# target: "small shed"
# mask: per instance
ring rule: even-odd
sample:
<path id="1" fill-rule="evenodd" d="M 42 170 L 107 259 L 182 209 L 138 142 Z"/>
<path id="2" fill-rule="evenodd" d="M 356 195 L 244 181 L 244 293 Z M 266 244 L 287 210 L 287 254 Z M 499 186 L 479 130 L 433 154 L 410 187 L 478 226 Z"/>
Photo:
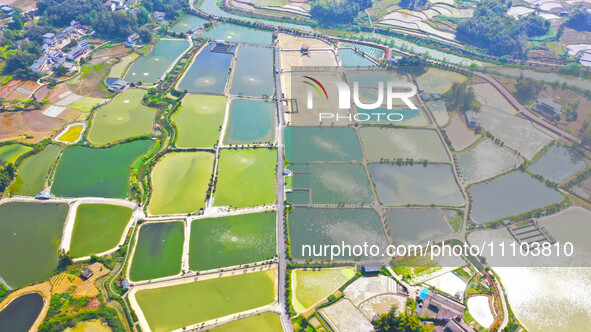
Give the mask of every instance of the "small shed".
<path id="1" fill-rule="evenodd" d="M 81 271 L 81 277 L 84 279 L 88 279 L 93 276 L 93 272 L 86 266 Z"/>
<path id="2" fill-rule="evenodd" d="M 366 262 L 361 266 L 362 273 L 375 273 L 380 272 L 380 271 L 384 266 L 384 264 L 380 262 Z"/>

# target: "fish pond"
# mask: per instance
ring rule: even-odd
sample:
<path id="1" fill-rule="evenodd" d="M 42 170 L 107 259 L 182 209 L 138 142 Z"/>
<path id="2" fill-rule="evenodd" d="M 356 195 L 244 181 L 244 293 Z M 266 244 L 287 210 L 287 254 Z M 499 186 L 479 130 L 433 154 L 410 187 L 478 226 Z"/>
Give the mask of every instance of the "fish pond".
<path id="1" fill-rule="evenodd" d="M 11 288 L 19 288 L 29 284 L 40 282 L 48 279 L 57 266 L 58 260 L 58 247 L 62 234 L 63 227 L 68 211 L 68 204 L 11 202 L 0 205 L 0 252 L 6 253 L 0 256 L 0 276 Z"/>
<path id="2" fill-rule="evenodd" d="M 49 177 L 50 169 L 63 149 L 57 145 L 50 144 L 41 152 L 25 159 L 20 166 L 15 181 L 12 186 L 11 192 L 16 195 L 34 196 L 43 190 Z"/>
<path id="3" fill-rule="evenodd" d="M 221 127 L 224 120 L 226 102 L 226 98 L 221 96 L 207 95 L 187 95 L 182 101 L 182 105 L 176 113 L 171 117 L 177 129 L 177 135 L 176 146 L 184 148 L 193 147 L 213 147 L 219 140 Z"/>
<path id="4" fill-rule="evenodd" d="M 94 197 L 125 198 L 128 194 L 128 188 L 129 168 L 133 161 L 148 150 L 154 144 L 149 140 L 138 140 L 118 145 L 107 148 L 92 148 L 84 146 L 72 146 L 66 149 L 62 155 L 58 166 L 56 170 L 51 191 L 55 195 L 59 197 Z"/>
<path id="5" fill-rule="evenodd" d="M 310 164 L 310 174 L 294 173 L 294 184 L 296 181 L 296 177 L 309 175 L 310 179 L 310 187 L 312 200 L 312 204 L 337 204 L 341 203 L 348 204 L 371 204 L 374 200 L 369 180 L 364 167 L 360 164 Z"/>
<path id="6" fill-rule="evenodd" d="M 129 222 L 133 212 L 131 208 L 123 206 L 104 204 L 82 204 L 77 207 L 76 215 L 69 252 L 71 257 L 75 258 L 88 256 L 104 252 L 114 248 L 118 245 Z"/>
<path id="7" fill-rule="evenodd" d="M 201 33 L 201 36 L 214 40 L 221 40 L 236 43 L 244 43 L 266 45 L 272 45 L 272 40 L 273 32 L 256 29 L 241 25 L 226 23 L 219 23 Z"/>
<path id="8" fill-rule="evenodd" d="M 135 61 L 128 70 L 124 78 L 125 81 L 130 82 L 142 82 L 142 84 L 151 84 L 157 82 L 165 73 L 169 69 L 176 59 L 188 49 L 190 45 L 187 40 L 179 40 L 165 39 L 157 42 L 151 52 Z"/>
<path id="9" fill-rule="evenodd" d="M 212 93 L 221 94 L 224 92 L 233 57 L 233 53 L 229 53 L 213 52 L 212 49 L 216 44 L 210 43 L 197 55 L 194 61 L 186 71 L 176 89 L 181 91 L 186 90 L 191 93 Z"/>
<path id="10" fill-rule="evenodd" d="M 190 30 L 196 27 L 201 27 L 204 23 L 209 22 L 205 19 L 195 15 L 187 14 L 182 14 L 179 18 L 174 25 L 170 28 L 173 32 L 180 33 L 185 33 Z"/>
<path id="11" fill-rule="evenodd" d="M 516 171 L 492 180 L 471 186 L 469 190 L 472 199 L 471 212 L 471 216 L 474 221 L 481 224 L 501 219 L 501 218 L 519 214 L 559 202 L 565 197 L 559 192 L 547 187 L 527 174 Z"/>
<path id="12" fill-rule="evenodd" d="M 341 59 L 342 66 L 349 67 L 354 67 L 361 66 L 359 67 L 372 66 L 377 65 L 372 61 L 366 58 L 358 53 L 353 49 L 349 48 L 338 48 L 338 54 Z"/>
<path id="13" fill-rule="evenodd" d="M 376 212 L 372 209 L 321 209 L 297 207 L 289 215 L 289 225 L 292 254 L 296 259 L 306 259 L 310 257 L 315 259 L 330 258 L 330 252 L 326 253 L 316 252 L 317 253 L 303 252 L 303 245 L 315 246 L 326 245 L 341 245 L 342 241 L 351 246 L 360 245 L 370 243 L 379 247 L 384 250 L 388 243 L 380 220 Z M 350 253 L 344 253 L 335 257 L 335 259 L 347 259 L 354 256 Z"/>
<path id="14" fill-rule="evenodd" d="M 232 81 L 230 92 L 235 95 L 243 95 L 256 97 L 271 96 L 274 90 L 273 67 L 273 49 L 269 48 L 249 46 L 241 46 L 238 50 L 235 68 Z"/>
<path id="15" fill-rule="evenodd" d="M 269 270 L 219 278 L 216 278 L 158 288 L 141 290 L 136 293 L 135 297 L 152 332 L 166 332 L 201 322 L 264 306 L 273 302 L 275 298 L 276 270 Z"/>
<path id="16" fill-rule="evenodd" d="M 273 149 L 251 149 L 221 150 L 219 159 L 218 182 L 216 188 L 214 206 L 225 206 L 229 205 L 233 208 L 238 208 L 261 205 L 271 204 L 275 202 L 275 171 L 277 160 L 277 151 Z"/>
<path id="17" fill-rule="evenodd" d="M 156 113 L 156 109 L 145 106 L 140 102 L 147 91 L 140 89 L 126 89 L 111 102 L 98 109 L 95 114 L 88 135 L 89 142 L 99 145 L 103 145 L 113 143 L 127 138 L 148 135 L 152 132 L 154 117 Z"/>
<path id="18" fill-rule="evenodd" d="M 224 144 L 239 145 L 257 143 L 272 143 L 275 138 L 275 108 L 274 103 L 255 100 L 247 100 L 235 99 L 231 103 L 228 123 L 224 138 Z"/>
<path id="19" fill-rule="evenodd" d="M 544 178 L 553 182 L 559 183 L 574 175 L 586 167 L 586 162 L 568 149 L 559 145 L 555 145 L 548 150 L 540 159 L 528 168 L 533 174 L 537 174 L 543 176 Z"/>
<path id="20" fill-rule="evenodd" d="M 391 209 L 386 212 L 387 225 L 391 232 L 391 236 L 394 243 L 401 245 L 416 244 L 424 243 L 428 241 L 436 240 L 451 233 L 451 230 L 439 209 L 433 208 L 425 209 Z"/>
<path id="21" fill-rule="evenodd" d="M 369 161 L 378 162 L 383 159 L 393 160 L 401 158 L 404 159 L 410 158 L 416 161 L 423 160 L 428 160 L 431 162 L 448 162 L 449 158 L 443 144 L 439 138 L 436 131 L 427 129 L 406 129 L 382 127 L 361 127 L 359 133 L 365 154 L 365 158 Z"/>
<path id="22" fill-rule="evenodd" d="M 0 312 L 0 325 L 2 331 L 19 332 L 28 332 L 41 312 L 43 305 L 43 299 L 41 295 L 37 293 L 31 293 L 22 295 L 13 300 L 11 303 Z"/>
<path id="23" fill-rule="evenodd" d="M 165 155 L 156 165 L 152 173 L 152 181 L 153 191 L 150 202 L 148 206 L 149 213 L 154 215 L 188 213 L 197 211 L 205 206 L 206 195 L 210 179 L 212 175 L 215 157 L 213 153 L 207 152 L 174 152 Z"/>
<path id="24" fill-rule="evenodd" d="M 228 323 L 209 330 L 211 332 L 232 332 L 236 331 L 249 332 L 275 332 L 283 330 L 280 317 L 279 315 L 273 312 L 264 312 L 266 313 L 259 314 Z"/>
<path id="25" fill-rule="evenodd" d="M 287 127 L 285 130 L 285 151 L 286 159 L 291 162 L 300 163 L 319 161 L 362 161 L 362 152 L 356 132 L 353 128 L 343 127 Z"/>
<path id="26" fill-rule="evenodd" d="M 210 219 L 201 219 L 193 221 L 191 227 L 190 256 L 190 270 L 201 271 L 236 265 L 252 263 L 269 259 L 274 257 L 276 252 L 276 215 L 273 211 L 263 213 L 249 214 Z"/>
<path id="27" fill-rule="evenodd" d="M 19 144 L 9 144 L 0 146 L 0 164 L 6 164 L 10 163 L 14 164 L 19 157 L 32 150 L 33 148 L 25 145 Z"/>
<path id="28" fill-rule="evenodd" d="M 495 143 L 491 139 L 486 139 L 481 141 L 475 146 L 456 155 L 459 175 L 469 183 L 477 182 L 499 175 L 517 167 L 523 162 L 521 158 L 510 150 Z"/>
<path id="29" fill-rule="evenodd" d="M 184 226 L 183 222 L 168 222 L 164 223 L 148 223 L 141 226 L 137 243 L 133 256 L 130 273 L 130 279 L 136 281 L 154 279 L 174 275 L 180 273 L 184 239 Z"/>
<path id="30" fill-rule="evenodd" d="M 369 164 L 369 171 L 376 187 L 378 197 L 381 203 L 388 206 L 421 205 L 463 206 L 465 202 L 459 187 L 455 180 L 451 167 L 447 164 L 407 165 L 400 166 L 387 164 Z"/>
<path id="31" fill-rule="evenodd" d="M 303 312 L 331 294 L 346 282 L 355 276 L 355 269 L 348 267 L 342 268 L 312 269 L 295 269 L 291 271 L 291 285 L 293 297 L 293 305 L 297 312 Z"/>

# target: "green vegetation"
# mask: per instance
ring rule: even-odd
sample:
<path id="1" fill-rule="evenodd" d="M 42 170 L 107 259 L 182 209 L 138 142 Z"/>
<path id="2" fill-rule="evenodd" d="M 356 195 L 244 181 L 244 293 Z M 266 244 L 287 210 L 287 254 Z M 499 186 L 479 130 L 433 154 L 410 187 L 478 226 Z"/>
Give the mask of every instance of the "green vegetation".
<path id="1" fill-rule="evenodd" d="M 469 87 L 466 82 L 461 83 L 454 83 L 452 86 L 450 91 L 446 92 L 443 96 L 443 98 L 447 105 L 448 109 L 453 110 L 457 110 L 463 112 L 473 110 L 473 104 L 476 99 L 476 97 L 472 87 Z"/>
<path id="2" fill-rule="evenodd" d="M 70 256 L 74 258 L 88 256 L 95 254 L 101 253 L 114 248 L 118 245 L 125 229 L 131 218 L 133 212 L 131 208 L 122 206 L 103 204 L 83 204 L 78 206 L 76 213 L 76 217 L 72 235 L 71 243 L 69 252 Z"/>
<path id="3" fill-rule="evenodd" d="M 295 269 L 291 271 L 291 286 L 293 294 L 292 302 L 295 309 L 299 312 L 303 312 L 338 289 L 344 283 L 355 276 L 355 269 L 348 267 L 345 268 L 315 269 Z"/>
<path id="4" fill-rule="evenodd" d="M 274 258 L 276 251 L 276 234 L 275 229 L 276 221 L 275 212 L 257 213 L 211 219 L 200 219 L 192 222 L 190 248 L 190 270 L 206 270 L 261 261 L 267 259 Z"/>
<path id="5" fill-rule="evenodd" d="M 275 170 L 277 159 L 276 150 L 272 149 L 239 149 L 235 150 L 223 150 L 220 152 L 219 169 L 219 178 L 216 190 L 214 205 L 219 206 L 229 205 L 233 208 L 237 208 L 270 204 L 275 201 Z"/>
<path id="6" fill-rule="evenodd" d="M 376 321 L 371 323 L 375 326 L 375 331 L 380 332 L 428 332 L 427 328 L 423 325 L 421 325 L 421 321 L 417 315 L 413 314 L 399 314 L 396 307 L 392 307 L 388 313 L 384 314 L 380 314 Z"/>
<path id="7" fill-rule="evenodd" d="M 441 268 L 435 260 L 430 260 L 428 256 L 408 256 L 408 257 L 396 259 L 392 262 L 395 273 L 402 276 L 406 281 L 410 281 L 415 278 L 420 276 L 429 274 L 437 271 L 441 269 Z"/>
<path id="8" fill-rule="evenodd" d="M 152 175 L 153 193 L 148 208 L 150 214 L 158 215 L 163 214 L 170 214 L 189 213 L 197 211 L 205 207 L 205 201 L 207 196 L 208 186 L 213 171 L 214 159 L 214 154 L 207 152 L 174 152 L 165 155 L 155 166 Z"/>
<path id="9" fill-rule="evenodd" d="M 249 332 L 271 332 L 282 331 L 282 327 L 280 317 L 278 314 L 271 312 L 268 312 L 235 321 L 234 321 L 212 329 L 208 331 L 215 332 L 232 332 L 236 331 Z"/>
<path id="10" fill-rule="evenodd" d="M 176 144 L 179 147 L 212 147 L 218 142 L 220 134 L 220 129 L 224 118 L 226 98 L 221 96 L 207 95 L 186 95 L 182 101 L 182 105 L 176 113 L 172 116 L 172 120 L 177 128 L 178 134 Z"/>
<path id="11" fill-rule="evenodd" d="M 152 142 L 148 140 L 138 140 L 132 142 L 121 144 L 106 148 L 92 148 L 84 146 L 72 146 L 66 149 L 62 155 L 61 160 L 56 170 L 51 193 L 60 197 L 99 197 L 122 198 L 128 196 L 129 165 L 152 146 Z"/>
<path id="12" fill-rule="evenodd" d="M 0 146 L 0 166 L 11 163 L 14 164 L 20 156 L 21 156 L 34 149 L 26 145 L 18 144 L 9 144 L 7 145 Z"/>
<path id="13" fill-rule="evenodd" d="M 185 326 L 263 306 L 272 302 L 275 297 L 275 278 L 276 270 L 255 272 L 227 277 L 210 279 L 160 288 L 140 290 L 134 295 L 150 327 L 153 332 L 163 332 L 181 328 Z"/>
<path id="14" fill-rule="evenodd" d="M 341 2 L 333 0 L 315 0 L 312 5 L 310 12 L 311 17 L 316 20 L 321 24 L 325 26 L 332 26 L 340 24 L 345 24 L 352 23 L 359 13 L 360 12 L 372 6 L 372 1 L 368 0 L 354 0 L 345 2 Z"/>
<path id="15" fill-rule="evenodd" d="M 68 128 L 68 131 L 63 134 L 57 138 L 59 141 L 72 143 L 76 142 L 79 138 L 82 131 L 83 127 L 82 125 L 76 125 Z"/>
<path id="16" fill-rule="evenodd" d="M 3 167 L 0 167 L 0 192 L 4 192 L 12 182 L 16 173 L 16 169 L 12 163 L 10 163 Z"/>
<path id="17" fill-rule="evenodd" d="M 574 29 L 581 31 L 591 31 L 591 13 L 586 10 L 588 9 L 582 6 L 579 6 L 574 9 L 569 16 L 565 24 L 567 26 Z"/>
<path id="18" fill-rule="evenodd" d="M 144 280 L 155 279 L 180 273 L 184 238 L 184 226 L 182 222 L 169 222 L 167 223 L 153 223 L 145 224 L 141 227 L 137 244 L 134 252 L 130 275 L 130 279 L 135 281 Z"/>

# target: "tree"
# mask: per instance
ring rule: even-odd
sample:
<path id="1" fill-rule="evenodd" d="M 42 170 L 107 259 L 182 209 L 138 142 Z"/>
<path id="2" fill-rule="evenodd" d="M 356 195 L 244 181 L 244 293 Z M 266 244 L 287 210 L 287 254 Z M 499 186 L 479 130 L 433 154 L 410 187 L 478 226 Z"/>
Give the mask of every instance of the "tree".
<path id="1" fill-rule="evenodd" d="M 450 91 L 446 92 L 443 96 L 444 101 L 446 102 L 449 109 L 454 110 L 458 110 L 462 112 L 465 112 L 472 109 L 472 104 L 475 99 L 475 94 L 472 88 L 468 87 L 467 83 L 454 83 Z"/>
<path id="2" fill-rule="evenodd" d="M 591 145 L 591 125 L 589 121 L 585 121 L 582 126 L 580 131 L 580 135 L 581 143 L 584 146 Z"/>
<path id="3" fill-rule="evenodd" d="M 60 77 L 64 76 L 68 73 L 68 69 L 66 68 L 62 65 L 59 66 L 59 67 L 54 70 L 54 75 L 55 73 L 56 77 Z"/>
<path id="4" fill-rule="evenodd" d="M 151 42 L 152 40 L 152 35 L 149 29 L 145 27 L 143 27 L 139 29 L 138 33 L 142 41 L 143 42 L 147 44 Z"/>
<path id="5" fill-rule="evenodd" d="M 318 21 L 321 24 L 325 26 L 331 26 L 351 23 L 357 16 L 360 12 L 372 6 L 372 0 L 351 0 L 344 2 L 333 0 L 316 0 L 312 5 L 310 12 L 311 17 Z"/>
<path id="6" fill-rule="evenodd" d="M 542 36 L 549 32 L 550 26 L 550 22 L 537 14 L 531 13 L 521 19 L 521 23 L 525 29 L 525 33 L 530 37 L 538 36 Z"/>
<path id="7" fill-rule="evenodd" d="M 565 23 L 565 25 L 573 29 L 578 30 L 587 31 L 591 31 L 591 13 L 588 12 L 586 8 L 580 6 L 573 10 Z"/>
<path id="8" fill-rule="evenodd" d="M 518 81 L 515 85 L 517 91 L 515 95 L 520 101 L 525 102 L 535 98 L 543 88 L 543 84 L 539 83 L 532 79 L 521 76 Z"/>
<path id="9" fill-rule="evenodd" d="M 397 314 L 397 309 L 394 305 L 388 313 L 379 315 L 376 321 L 372 323 L 374 325 L 375 331 L 382 332 L 427 332 L 426 328 L 420 324 L 420 320 L 417 316 L 413 315 L 405 314 Z"/>

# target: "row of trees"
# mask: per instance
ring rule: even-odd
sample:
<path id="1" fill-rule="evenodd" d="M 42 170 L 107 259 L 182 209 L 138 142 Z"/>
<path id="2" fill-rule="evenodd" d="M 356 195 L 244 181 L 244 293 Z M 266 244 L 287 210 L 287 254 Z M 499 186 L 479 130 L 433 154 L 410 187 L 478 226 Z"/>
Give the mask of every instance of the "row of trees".
<path id="1" fill-rule="evenodd" d="M 484 0 L 479 3 L 472 18 L 460 22 L 457 27 L 457 38 L 484 49 L 490 54 L 498 56 L 511 55 L 519 57 L 525 55 L 525 45 L 526 37 L 540 36 L 546 34 L 550 28 L 550 23 L 545 19 L 533 13 L 518 20 L 507 15 L 508 7 L 503 0 Z"/>
<path id="2" fill-rule="evenodd" d="M 454 83 L 451 89 L 442 96 L 447 105 L 450 110 L 458 110 L 462 112 L 465 112 L 473 108 L 473 103 L 475 99 L 475 94 L 472 88 L 467 86 L 469 85 L 466 82 L 462 83 Z"/>

